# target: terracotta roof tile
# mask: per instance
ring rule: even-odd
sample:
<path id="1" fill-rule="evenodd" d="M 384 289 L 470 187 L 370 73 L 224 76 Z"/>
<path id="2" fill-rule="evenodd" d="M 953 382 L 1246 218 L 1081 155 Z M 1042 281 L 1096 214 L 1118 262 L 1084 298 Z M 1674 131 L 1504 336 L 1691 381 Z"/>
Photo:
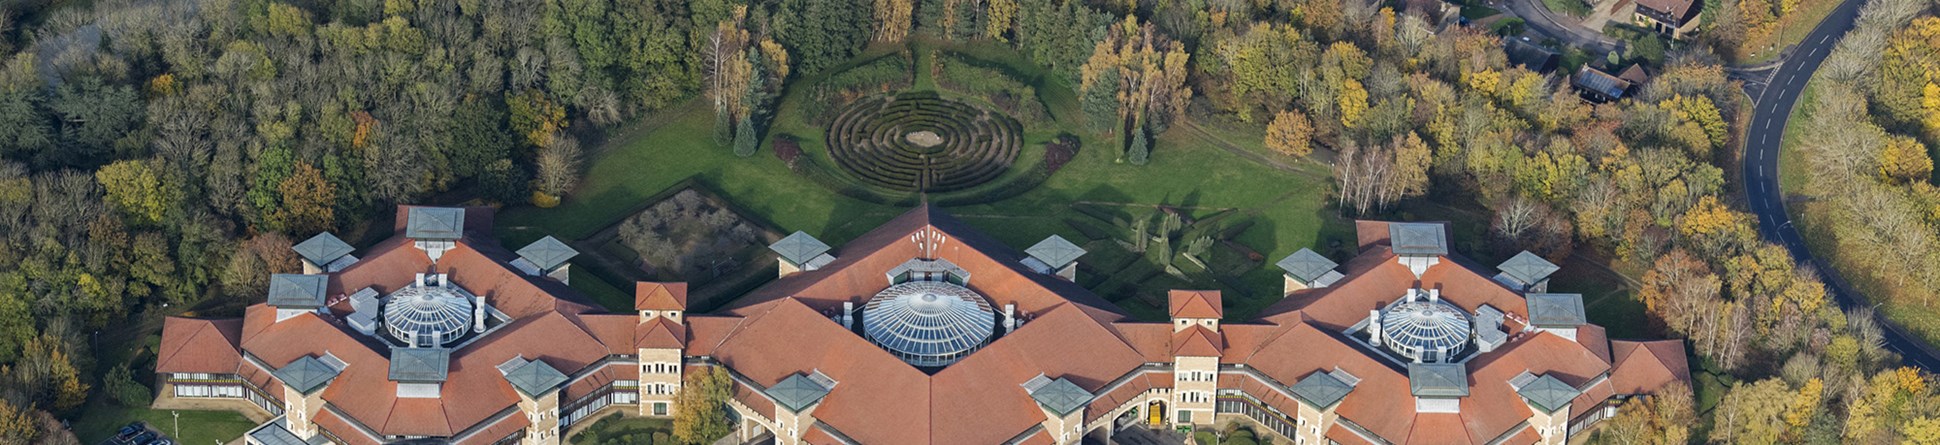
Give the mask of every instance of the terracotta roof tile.
<path id="1" fill-rule="evenodd" d="M 236 373 L 241 361 L 239 346 L 243 324 L 241 319 L 214 320 L 168 317 L 165 321 L 160 345 L 157 350 L 156 372 L 169 373 Z"/>
<path id="2" fill-rule="evenodd" d="M 1202 326 L 1194 326 L 1174 333 L 1172 337 L 1172 353 L 1177 356 L 1202 357 L 1218 357 L 1224 348 L 1224 343 L 1220 335 Z"/>
<path id="3" fill-rule="evenodd" d="M 640 326 L 639 337 L 635 343 L 639 348 L 665 348 L 674 349 L 683 348 L 686 342 L 686 328 L 663 317 L 655 317 L 654 319 Z"/>
<path id="4" fill-rule="evenodd" d="M 687 305 L 688 289 L 688 284 L 684 282 L 637 282 L 635 289 L 635 301 L 634 306 L 636 310 L 685 310 Z"/>
<path id="5" fill-rule="evenodd" d="M 1170 316 L 1176 318 L 1221 318 L 1223 311 L 1221 292 L 1215 291 L 1171 290 L 1168 295 L 1169 311 Z"/>
<path id="6" fill-rule="evenodd" d="M 1616 340 L 1611 342 L 1611 348 L 1615 356 L 1616 365 L 1610 375 L 1614 393 L 1623 394 L 1633 394 L 1652 393 L 1673 381 L 1690 381 L 1690 374 L 1682 340 L 1641 341 Z"/>

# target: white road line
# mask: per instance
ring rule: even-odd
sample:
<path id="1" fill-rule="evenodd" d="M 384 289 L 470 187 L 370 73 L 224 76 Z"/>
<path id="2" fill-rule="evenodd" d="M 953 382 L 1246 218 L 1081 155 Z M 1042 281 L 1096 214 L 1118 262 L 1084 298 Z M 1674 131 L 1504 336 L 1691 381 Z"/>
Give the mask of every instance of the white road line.
<path id="1" fill-rule="evenodd" d="M 1761 164 L 1758 168 L 1758 171 L 1757 176 L 1762 177 L 1765 175 L 1765 170 Z"/>
<path id="2" fill-rule="evenodd" d="M 1822 44 L 1828 41 L 1832 35 L 1825 35 L 1820 41 L 1821 45 Z"/>
<path id="3" fill-rule="evenodd" d="M 1788 76 L 1786 83 L 1787 87 L 1791 85 L 1795 82 L 1796 78 L 1795 76 Z"/>
<path id="4" fill-rule="evenodd" d="M 1771 121 L 1772 120 L 1768 119 L 1764 122 L 1763 128 L 1769 130 L 1771 125 Z"/>
<path id="5" fill-rule="evenodd" d="M 1767 143 L 1768 134 L 1761 134 L 1760 143 L 1760 144 L 1764 144 Z"/>

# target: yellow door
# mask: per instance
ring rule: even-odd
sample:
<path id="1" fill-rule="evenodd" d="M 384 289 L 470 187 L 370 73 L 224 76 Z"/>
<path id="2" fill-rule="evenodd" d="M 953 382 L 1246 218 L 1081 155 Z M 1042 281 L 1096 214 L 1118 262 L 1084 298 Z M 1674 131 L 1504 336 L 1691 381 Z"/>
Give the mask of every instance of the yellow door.
<path id="1" fill-rule="evenodd" d="M 1164 422 L 1164 414 L 1165 408 L 1163 402 L 1154 401 L 1148 406 L 1149 418 L 1149 425 L 1155 428 L 1162 427 Z"/>

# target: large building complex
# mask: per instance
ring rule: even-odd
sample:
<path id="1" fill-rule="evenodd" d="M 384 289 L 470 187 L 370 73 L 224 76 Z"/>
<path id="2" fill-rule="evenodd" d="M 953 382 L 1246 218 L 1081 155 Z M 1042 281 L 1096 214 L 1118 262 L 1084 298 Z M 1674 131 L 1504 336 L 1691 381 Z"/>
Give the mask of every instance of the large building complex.
<path id="1" fill-rule="evenodd" d="M 1359 221 L 1359 253 L 1341 265 L 1306 248 L 1275 264 L 1286 273 L 1282 298 L 1252 320 L 1227 320 L 1217 291 L 1171 290 L 1168 321 L 1142 322 L 1074 282 L 1083 249 L 1055 235 L 1020 252 L 925 204 L 835 249 L 800 231 L 774 244 L 781 277 L 711 314 L 688 314 L 685 284 L 639 283 L 633 313 L 608 313 L 585 301 L 563 283 L 574 250 L 550 238 L 511 252 L 491 240 L 489 208 L 400 208 L 398 237 L 366 249 L 362 257 L 328 233 L 297 245 L 306 273 L 274 276 L 267 300 L 234 320 L 168 319 L 157 368 L 165 396 L 242 398 L 274 418 L 247 435 L 252 444 L 558 444 L 569 425 L 614 411 L 634 416 L 667 416 L 684 374 L 723 366 L 733 378 L 734 438 L 792 444 L 1038 444 L 1111 443 L 1120 430 L 1244 422 L 1287 443 L 1558 443 L 1614 413 L 1617 402 L 1689 378 L 1681 342 L 1612 340 L 1586 320 L 1581 295 L 1547 293 L 1554 265 L 1526 252 L 1489 271 L 1450 253 L 1446 224 Z"/>

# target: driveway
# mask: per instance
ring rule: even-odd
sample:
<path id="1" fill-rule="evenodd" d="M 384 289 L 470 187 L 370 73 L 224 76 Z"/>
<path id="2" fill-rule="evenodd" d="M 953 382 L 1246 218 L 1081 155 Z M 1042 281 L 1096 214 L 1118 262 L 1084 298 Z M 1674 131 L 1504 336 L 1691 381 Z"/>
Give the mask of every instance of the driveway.
<path id="1" fill-rule="evenodd" d="M 1622 48 L 1621 42 L 1604 35 L 1600 31 L 1584 28 L 1572 20 L 1560 19 L 1538 0 L 1505 0 L 1506 9 L 1512 14 L 1525 20 L 1531 28 L 1542 34 L 1558 40 L 1567 45 L 1578 47 L 1599 57 Z"/>
<path id="2" fill-rule="evenodd" d="M 1756 100 L 1754 113 L 1747 136 L 1747 149 L 1743 164 L 1748 206 L 1757 219 L 1761 237 L 1784 246 L 1800 263 L 1813 265 L 1828 282 L 1828 290 L 1842 308 L 1851 309 L 1863 306 L 1865 302 L 1843 277 L 1810 252 L 1785 210 L 1784 196 L 1779 179 L 1779 162 L 1783 133 L 1792 110 L 1811 77 L 1842 36 L 1853 26 L 1863 0 L 1845 0 L 1772 72 L 1765 83 L 1749 86 Z M 1940 354 L 1902 328 L 1889 322 L 1882 316 L 1878 320 L 1883 329 L 1886 348 L 1900 354 L 1906 363 L 1929 371 L 1940 369 Z"/>

